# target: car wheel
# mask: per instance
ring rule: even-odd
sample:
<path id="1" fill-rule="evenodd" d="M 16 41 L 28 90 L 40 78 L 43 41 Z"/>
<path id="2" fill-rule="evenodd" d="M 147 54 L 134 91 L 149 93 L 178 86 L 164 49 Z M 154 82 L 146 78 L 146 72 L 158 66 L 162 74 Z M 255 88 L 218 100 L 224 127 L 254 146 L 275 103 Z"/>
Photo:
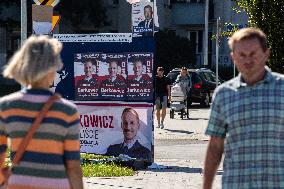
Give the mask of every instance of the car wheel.
<path id="1" fill-rule="evenodd" d="M 209 93 L 206 93 L 202 100 L 200 104 L 202 105 L 200 106 L 209 107 L 210 105 L 210 97 Z"/>

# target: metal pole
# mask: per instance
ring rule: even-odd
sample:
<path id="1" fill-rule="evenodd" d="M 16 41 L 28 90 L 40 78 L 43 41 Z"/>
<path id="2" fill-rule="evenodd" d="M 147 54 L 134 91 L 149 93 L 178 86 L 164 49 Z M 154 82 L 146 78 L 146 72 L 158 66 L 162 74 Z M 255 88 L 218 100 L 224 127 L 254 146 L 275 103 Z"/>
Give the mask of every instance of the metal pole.
<path id="1" fill-rule="evenodd" d="M 27 38 L 27 0 L 21 0 L 21 44 L 22 46 L 24 42 Z"/>
<path id="2" fill-rule="evenodd" d="M 155 0 L 153 0 L 153 12 L 152 16 L 153 24 L 152 28 L 153 32 L 152 30 L 152 36 L 154 36 L 155 20 Z"/>
<path id="3" fill-rule="evenodd" d="M 219 82 L 218 71 L 219 55 L 219 41 L 220 37 L 219 28 L 220 17 L 217 18 L 217 22 L 216 25 L 217 23 L 216 32 L 216 87 L 217 87 Z"/>
<path id="4" fill-rule="evenodd" d="M 207 66 L 208 64 L 208 24 L 209 8 L 209 0 L 206 0 L 205 7 L 205 32 L 204 41 L 205 39 L 204 44 L 204 66 Z"/>

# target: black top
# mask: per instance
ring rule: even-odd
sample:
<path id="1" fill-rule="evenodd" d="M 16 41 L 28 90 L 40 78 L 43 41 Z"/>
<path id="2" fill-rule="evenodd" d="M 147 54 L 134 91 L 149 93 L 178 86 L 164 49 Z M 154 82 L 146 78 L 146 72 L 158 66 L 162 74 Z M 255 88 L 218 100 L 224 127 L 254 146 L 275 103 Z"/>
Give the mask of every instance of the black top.
<path id="1" fill-rule="evenodd" d="M 166 77 L 165 76 L 161 77 L 156 76 L 156 95 L 159 96 L 157 95 L 162 96 L 167 96 L 169 95 L 168 92 L 167 86 L 170 85 L 170 80 Z"/>

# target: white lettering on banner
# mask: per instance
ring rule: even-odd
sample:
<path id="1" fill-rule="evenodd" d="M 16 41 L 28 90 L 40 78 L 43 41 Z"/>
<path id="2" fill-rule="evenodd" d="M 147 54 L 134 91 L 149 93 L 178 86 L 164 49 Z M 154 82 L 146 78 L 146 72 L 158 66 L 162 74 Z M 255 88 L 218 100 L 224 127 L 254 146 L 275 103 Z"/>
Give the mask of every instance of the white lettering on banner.
<path id="1" fill-rule="evenodd" d="M 80 121 L 81 127 L 91 127 L 108 128 L 114 128 L 113 123 L 113 116 L 107 116 L 89 115 L 80 115 Z"/>
<path id="2" fill-rule="evenodd" d="M 101 88 L 101 92 L 104 93 L 123 93 L 124 89 L 118 89 L 112 88 L 114 89 L 110 88 Z"/>
<path id="3" fill-rule="evenodd" d="M 62 42 L 126 42 L 131 43 L 132 41 L 132 33 L 101 33 L 97 34 L 55 34 L 54 33 L 53 38 L 55 38 Z"/>
<path id="4" fill-rule="evenodd" d="M 149 93 L 152 91 L 149 89 L 144 89 L 132 88 L 128 88 L 127 92 L 136 93 Z"/>

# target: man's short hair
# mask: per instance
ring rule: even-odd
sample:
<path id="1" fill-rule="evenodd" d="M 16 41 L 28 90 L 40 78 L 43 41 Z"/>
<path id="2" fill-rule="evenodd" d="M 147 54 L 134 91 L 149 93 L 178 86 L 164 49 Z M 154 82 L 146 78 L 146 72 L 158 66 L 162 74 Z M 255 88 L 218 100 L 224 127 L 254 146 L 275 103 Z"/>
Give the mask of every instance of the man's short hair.
<path id="1" fill-rule="evenodd" d="M 86 59 L 83 63 L 85 64 L 89 62 L 92 63 L 93 66 L 95 62 L 93 59 Z"/>
<path id="2" fill-rule="evenodd" d="M 114 64 L 115 62 L 118 67 L 118 61 L 115 59 L 110 59 L 106 62 L 109 62 L 109 65 L 114 62 Z"/>
<path id="3" fill-rule="evenodd" d="M 139 114 L 132 108 L 125 108 L 122 113 L 121 117 L 122 119 L 123 115 L 129 112 L 134 114 L 137 119 L 137 120 L 139 124 Z"/>
<path id="4" fill-rule="evenodd" d="M 164 68 L 162 67 L 158 67 L 157 70 L 160 71 L 164 71 Z"/>
<path id="5" fill-rule="evenodd" d="M 228 42 L 229 46 L 232 51 L 234 51 L 234 47 L 236 43 L 243 40 L 256 39 L 258 40 L 264 52 L 265 51 L 268 49 L 267 37 L 265 33 L 259 29 L 255 28 L 244 28 L 235 32 L 230 38 Z"/>
<path id="6" fill-rule="evenodd" d="M 144 8 L 144 10 L 147 9 L 151 9 L 152 11 L 152 7 L 150 5 L 146 5 Z"/>
<path id="7" fill-rule="evenodd" d="M 133 64 L 137 64 L 135 63 L 140 62 L 143 64 L 143 61 L 139 58 L 133 58 L 132 60 Z"/>

